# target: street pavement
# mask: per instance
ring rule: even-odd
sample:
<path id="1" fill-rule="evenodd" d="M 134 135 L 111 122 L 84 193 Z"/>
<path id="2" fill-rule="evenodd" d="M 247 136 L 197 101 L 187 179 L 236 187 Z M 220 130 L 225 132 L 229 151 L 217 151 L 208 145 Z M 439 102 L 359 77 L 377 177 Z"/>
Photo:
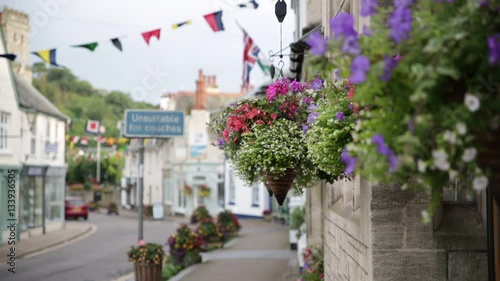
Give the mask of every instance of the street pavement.
<path id="1" fill-rule="evenodd" d="M 242 225 L 242 230 L 237 238 L 227 248 L 207 253 L 202 253 L 202 258 L 203 262 L 187 269 L 170 281 L 210 281 L 214 280 L 221 281 L 296 281 L 299 277 L 296 251 L 289 250 L 288 231 L 288 227 L 272 223 L 257 219 L 244 219 L 240 221 Z M 133 274 L 129 274 L 115 280 L 116 281 L 135 281 Z"/>
<path id="2" fill-rule="evenodd" d="M 126 253 L 131 246 L 137 243 L 138 224 L 135 219 L 91 213 L 88 222 L 98 227 L 94 234 L 73 243 L 69 241 L 68 245 L 28 259 L 18 259 L 16 263 L 16 273 L 9 272 L 8 267 L 3 261 L 0 265 L 0 280 L 11 281 L 109 281 L 133 271 L 133 266 L 128 261 Z M 169 221 L 144 221 L 144 238 L 146 242 L 164 243 L 170 235 L 174 233 L 180 223 Z M 85 224 L 84 220 L 72 223 Z"/>

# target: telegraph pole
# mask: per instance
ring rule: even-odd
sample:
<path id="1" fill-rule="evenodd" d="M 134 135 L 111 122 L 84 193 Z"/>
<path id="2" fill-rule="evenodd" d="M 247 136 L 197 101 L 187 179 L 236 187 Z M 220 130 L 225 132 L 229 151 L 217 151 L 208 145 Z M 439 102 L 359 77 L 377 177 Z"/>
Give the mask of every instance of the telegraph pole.
<path id="1" fill-rule="evenodd" d="M 139 194 L 138 203 L 138 241 L 143 240 L 143 209 L 144 211 L 143 202 L 144 180 L 144 149 L 145 151 L 144 142 L 144 138 L 139 138 L 139 145 L 140 143 L 139 152 L 139 165 L 138 176 L 139 174 L 138 181 L 138 190 Z"/>

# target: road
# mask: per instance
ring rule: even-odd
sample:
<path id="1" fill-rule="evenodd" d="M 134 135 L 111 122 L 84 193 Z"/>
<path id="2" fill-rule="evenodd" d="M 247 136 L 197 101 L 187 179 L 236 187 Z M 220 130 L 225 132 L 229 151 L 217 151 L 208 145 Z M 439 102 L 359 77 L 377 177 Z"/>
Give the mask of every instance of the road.
<path id="1" fill-rule="evenodd" d="M 9 273 L 5 265 L 0 265 L 0 280 L 11 281 L 109 281 L 128 273 L 133 270 L 132 264 L 128 262 L 126 253 L 131 246 L 137 243 L 137 220 L 100 214 L 90 214 L 89 221 L 97 226 L 97 231 L 91 236 L 59 249 L 28 259 L 21 259 L 17 261 L 15 274 Z M 144 221 L 144 238 L 146 242 L 164 243 L 170 235 L 174 233 L 179 223 L 163 221 Z"/>

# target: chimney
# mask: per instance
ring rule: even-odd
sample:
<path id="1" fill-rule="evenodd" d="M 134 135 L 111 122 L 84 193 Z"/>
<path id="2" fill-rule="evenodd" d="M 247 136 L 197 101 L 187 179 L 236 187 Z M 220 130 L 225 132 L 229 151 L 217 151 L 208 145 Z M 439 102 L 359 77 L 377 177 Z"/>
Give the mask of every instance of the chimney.
<path id="1" fill-rule="evenodd" d="M 199 72 L 199 76 L 197 81 L 196 82 L 196 101 L 195 105 L 192 109 L 206 109 L 206 79 L 204 75 L 203 76 L 203 72 L 200 68 Z"/>

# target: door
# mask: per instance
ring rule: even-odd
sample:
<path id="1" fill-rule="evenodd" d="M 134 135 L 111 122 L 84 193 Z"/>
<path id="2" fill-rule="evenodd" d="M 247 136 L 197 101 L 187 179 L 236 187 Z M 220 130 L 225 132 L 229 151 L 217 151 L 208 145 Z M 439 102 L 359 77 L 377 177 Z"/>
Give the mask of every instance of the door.
<path id="1" fill-rule="evenodd" d="M 185 214 L 186 210 L 186 197 L 184 189 L 185 183 L 184 185 L 184 181 L 180 180 L 178 180 L 176 184 L 175 193 L 175 197 L 174 212 L 176 213 Z"/>

